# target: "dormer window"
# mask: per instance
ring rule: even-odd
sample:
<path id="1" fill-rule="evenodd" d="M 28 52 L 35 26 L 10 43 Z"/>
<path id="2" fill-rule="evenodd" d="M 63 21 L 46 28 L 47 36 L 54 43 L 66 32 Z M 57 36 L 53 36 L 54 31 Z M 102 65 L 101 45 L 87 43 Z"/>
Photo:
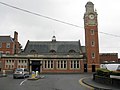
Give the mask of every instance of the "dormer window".
<path id="1" fill-rule="evenodd" d="M 50 50 L 50 53 L 56 53 L 56 51 L 54 50 Z"/>
<path id="2" fill-rule="evenodd" d="M 33 54 L 37 53 L 36 50 L 31 50 L 30 53 L 34 53 Z"/>
<path id="3" fill-rule="evenodd" d="M 76 51 L 74 50 L 69 50 L 69 53 L 72 54 L 76 53 Z"/>

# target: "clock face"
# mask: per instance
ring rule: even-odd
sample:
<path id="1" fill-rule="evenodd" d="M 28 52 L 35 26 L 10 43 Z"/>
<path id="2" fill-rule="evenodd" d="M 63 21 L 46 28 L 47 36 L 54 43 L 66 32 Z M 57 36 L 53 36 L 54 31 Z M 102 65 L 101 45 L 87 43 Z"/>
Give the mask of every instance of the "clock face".
<path id="1" fill-rule="evenodd" d="M 94 17 L 94 14 L 90 14 L 89 17 L 90 19 L 94 19 L 95 15 Z"/>

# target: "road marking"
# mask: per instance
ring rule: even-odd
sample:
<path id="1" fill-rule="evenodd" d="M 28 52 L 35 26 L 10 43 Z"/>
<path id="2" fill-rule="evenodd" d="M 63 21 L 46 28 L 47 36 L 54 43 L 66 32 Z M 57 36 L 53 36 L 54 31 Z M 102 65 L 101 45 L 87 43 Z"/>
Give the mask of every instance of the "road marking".
<path id="1" fill-rule="evenodd" d="M 26 81 L 28 80 L 26 79 L 24 80 L 20 83 L 20 86 Z"/>
<path id="2" fill-rule="evenodd" d="M 94 90 L 94 88 L 83 83 L 82 80 L 86 78 L 81 78 L 79 81 L 80 84 L 90 89 L 90 90 Z"/>

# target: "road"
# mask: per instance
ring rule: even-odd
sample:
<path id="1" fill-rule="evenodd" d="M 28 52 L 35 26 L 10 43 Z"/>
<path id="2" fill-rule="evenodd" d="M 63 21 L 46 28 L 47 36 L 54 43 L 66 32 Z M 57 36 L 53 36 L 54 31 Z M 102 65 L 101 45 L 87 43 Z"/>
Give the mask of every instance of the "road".
<path id="1" fill-rule="evenodd" d="M 41 75 L 46 77 L 44 79 L 34 80 L 34 81 L 26 79 L 14 79 L 13 80 L 12 75 L 7 75 L 9 76 L 5 77 L 0 78 L 0 90 L 90 90 L 89 88 L 85 87 L 79 83 L 79 80 L 84 77 L 88 77 L 92 75 L 90 74 L 50 74 L 46 75 L 48 74 L 44 75 L 46 74 L 43 75 Z"/>

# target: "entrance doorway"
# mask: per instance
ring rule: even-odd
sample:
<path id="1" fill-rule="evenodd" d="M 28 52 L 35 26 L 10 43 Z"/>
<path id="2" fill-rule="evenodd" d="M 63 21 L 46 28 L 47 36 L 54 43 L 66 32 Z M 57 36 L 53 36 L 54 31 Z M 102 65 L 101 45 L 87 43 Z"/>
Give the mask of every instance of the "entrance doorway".
<path id="1" fill-rule="evenodd" d="M 87 64 L 84 64 L 84 72 L 87 72 Z"/>
<path id="2" fill-rule="evenodd" d="M 32 65 L 32 71 L 39 71 L 40 73 L 40 66 L 38 65 Z"/>
<path id="3" fill-rule="evenodd" d="M 97 71 L 95 69 L 95 65 L 92 65 L 92 72 L 93 72 Z"/>
<path id="4" fill-rule="evenodd" d="M 31 63 L 32 67 L 32 71 L 36 71 L 40 72 L 40 65 L 41 67 L 40 61 L 32 61 L 32 65 Z"/>

